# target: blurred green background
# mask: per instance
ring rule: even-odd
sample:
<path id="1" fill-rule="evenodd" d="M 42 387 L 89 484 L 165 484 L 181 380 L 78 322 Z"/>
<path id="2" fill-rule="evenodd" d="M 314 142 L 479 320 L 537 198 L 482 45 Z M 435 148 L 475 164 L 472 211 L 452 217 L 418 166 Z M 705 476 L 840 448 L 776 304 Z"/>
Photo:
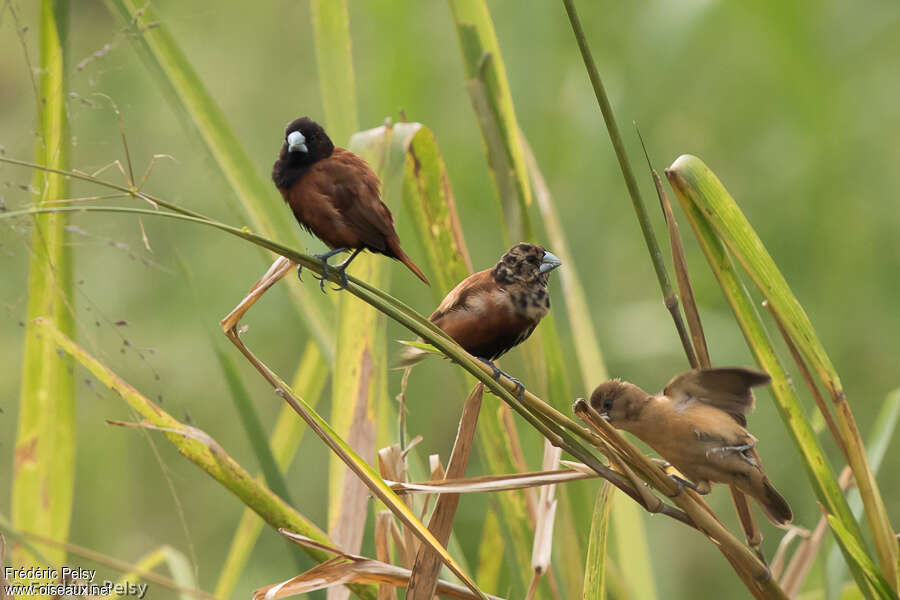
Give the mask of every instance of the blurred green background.
<path id="1" fill-rule="evenodd" d="M 658 170 L 684 152 L 699 155 L 717 173 L 742 207 L 800 299 L 838 369 L 864 438 L 886 393 L 899 385 L 897 340 L 900 335 L 900 168 L 900 5 L 880 0 L 861 7 L 840 2 L 694 2 L 579 2 L 582 18 L 634 164 L 643 175 L 643 161 L 630 123 L 637 120 Z M 552 191 L 590 299 L 593 317 L 611 373 L 655 391 L 687 366 L 661 297 L 622 180 L 561 3 L 524 3 L 506 0 L 489 2 L 519 118 Z M 72 218 L 79 343 L 179 419 L 186 414 L 253 472 L 257 468 L 206 336 L 263 271 L 257 251 L 230 236 L 169 221 L 143 220 L 152 251 L 145 250 L 135 218 L 92 214 Z M 136 431 L 108 427 L 103 419 L 130 419 L 120 400 L 79 375 L 77 482 L 71 541 L 128 561 L 168 543 L 197 558 L 201 587 L 212 589 L 243 505 L 154 435 L 156 450 Z M 369 129 L 401 114 L 432 128 L 443 153 L 475 269 L 487 268 L 504 252 L 480 134 L 464 83 L 460 52 L 448 5 L 442 2 L 349 1 L 361 125 Z M 232 223 L 239 223 L 229 189 L 205 151 L 192 142 L 134 51 L 133 43 L 101 2 L 81 1 L 71 10 L 69 111 L 73 140 L 72 167 L 90 172 L 124 156 L 114 115 L 102 94 L 115 101 L 122 112 L 136 172 L 142 173 L 152 154 L 169 154 L 175 159 L 158 162 L 145 188 L 155 195 Z M 189 3 L 159 0 L 153 4 L 224 111 L 262 175 L 267 178 L 287 121 L 304 113 L 323 120 L 308 3 Z M 0 227 L 0 492 L 12 478 L 30 231 L 25 221 Z M 5 2 L 0 11 L 0 148 L 8 156 L 29 160 L 33 154 L 37 23 L 35 3 L 16 2 L 19 30 Z M 646 518 L 658 590 L 667 598 L 698 597 L 697 578 L 703 576 L 703 596 L 747 593 L 707 541 L 668 520 Z M 425 436 L 420 454 L 449 454 L 463 397 L 437 389 L 457 390 L 451 365 L 434 359 L 415 371 L 410 384 L 409 432 Z M 749 423 L 771 478 L 793 505 L 796 523 L 812 528 L 820 514 L 808 482 L 765 390 Z M 279 373 L 290 376 L 308 337 L 280 285 L 250 313 L 248 341 Z M 714 364 L 752 364 L 752 357 L 685 222 L 681 225 Z M 298 509 L 322 525 L 326 514 L 326 449 L 308 435 L 288 476 Z M 295 575 L 296 568 L 275 534 L 266 529 L 234 595 Z M 475 560 L 486 496 L 464 498 L 455 528 L 471 565 Z M 9 210 L 29 203 L 31 172 L 3 165 L 0 169 L 0 200 Z M 894 442 L 878 477 L 892 522 L 900 524 L 900 459 Z M 434 307 L 429 292 L 400 265 L 393 265 L 392 292 L 426 314 Z M 246 380 L 268 424 L 281 406 L 268 387 L 246 367 Z M 177 263 L 179 255 L 190 265 L 202 302 L 198 308 Z M 733 522 L 728 492 L 716 489 L 710 503 Z M 663 231 L 648 176 L 641 179 L 659 234 Z M 766 552 L 773 553 L 780 533 L 763 522 Z M 551 278 L 557 317 L 565 322 L 557 278 Z M 504 364 L 513 374 L 522 363 L 518 349 Z M 0 513 L 9 515 L 9 493 L 0 494 Z M 410 337 L 392 323 L 388 340 Z M 391 372 L 390 395 L 399 391 L 399 373 Z M 826 439 L 828 453 L 840 467 L 834 443 Z M 410 240 L 408 251 L 416 262 L 421 250 Z M 306 236 L 309 250 L 320 251 L 321 243 Z M 76 184 L 74 195 L 98 193 Z M 401 234 L 408 224 L 395 208 Z M 539 455 L 529 455 L 530 467 L 539 468 Z M 574 356 L 565 326 L 565 351 Z M 329 415 L 327 392 L 319 411 Z M 577 396 L 590 393 L 571 381 Z"/>

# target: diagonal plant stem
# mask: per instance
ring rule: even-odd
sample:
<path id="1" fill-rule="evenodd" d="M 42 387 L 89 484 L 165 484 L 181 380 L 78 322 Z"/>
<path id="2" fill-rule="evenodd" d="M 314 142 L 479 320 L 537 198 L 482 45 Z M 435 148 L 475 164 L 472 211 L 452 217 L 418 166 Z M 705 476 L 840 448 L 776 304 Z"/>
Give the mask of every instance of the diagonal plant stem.
<path id="1" fill-rule="evenodd" d="M 495 380 L 489 367 L 466 352 L 440 329 L 406 304 L 352 276 L 348 276 L 348 292 L 373 305 L 396 321 L 435 346 L 438 350 L 485 384 L 487 388 L 523 417 L 552 443 L 557 444 L 638 502 L 642 501 L 641 496 L 624 476 L 605 467 L 581 441 L 594 442 L 595 436 L 527 390 L 521 403 L 517 397 L 518 389 L 517 384 L 505 377 Z M 275 252 L 317 274 L 322 275 L 321 261 L 246 230 L 208 219 L 174 213 L 127 207 L 78 207 L 30 208 L 0 214 L 0 220 L 48 212 L 103 212 L 148 215 L 170 218 L 215 228 Z M 681 511 L 665 504 L 661 513 L 690 525 L 692 521 Z M 332 271 L 327 279 L 335 283 L 341 283 L 340 276 Z"/>

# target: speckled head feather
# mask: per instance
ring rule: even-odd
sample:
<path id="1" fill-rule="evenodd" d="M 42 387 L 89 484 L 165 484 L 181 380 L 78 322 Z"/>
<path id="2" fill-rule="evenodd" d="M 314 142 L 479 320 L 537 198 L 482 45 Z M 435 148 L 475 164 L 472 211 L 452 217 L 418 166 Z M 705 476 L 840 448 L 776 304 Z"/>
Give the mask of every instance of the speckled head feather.
<path id="1" fill-rule="evenodd" d="M 541 272 L 541 265 L 546 252 L 543 247 L 523 242 L 509 249 L 496 264 L 492 270 L 492 275 L 497 282 L 504 284 L 520 283 L 528 285 L 536 283 L 546 286 L 550 271 Z"/>
<path id="2" fill-rule="evenodd" d="M 491 271 L 491 275 L 496 282 L 504 287 L 508 294 L 515 312 L 537 322 L 549 311 L 550 301 L 547 285 L 550 272 L 561 264 L 558 258 L 540 246 L 523 242 L 512 247 L 505 253 Z"/>
<path id="3" fill-rule="evenodd" d="M 291 122 L 286 126 L 284 140 L 277 160 L 273 166 L 272 178 L 278 189 L 287 189 L 294 185 L 306 172 L 312 164 L 331 156 L 335 149 L 334 145 L 324 130 L 319 124 L 308 117 L 301 117 Z M 295 140 L 301 140 L 303 144 L 290 144 Z"/>

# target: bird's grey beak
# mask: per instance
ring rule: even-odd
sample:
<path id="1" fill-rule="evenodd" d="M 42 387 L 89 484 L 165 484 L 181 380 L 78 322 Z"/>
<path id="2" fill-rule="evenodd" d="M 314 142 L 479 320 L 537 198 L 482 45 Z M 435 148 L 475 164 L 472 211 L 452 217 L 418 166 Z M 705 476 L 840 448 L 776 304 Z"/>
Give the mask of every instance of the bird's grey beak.
<path id="1" fill-rule="evenodd" d="M 290 152 L 294 152 L 298 151 L 306 153 L 308 149 L 305 142 L 305 137 L 300 131 L 293 131 L 287 136 L 288 150 Z"/>
<path id="2" fill-rule="evenodd" d="M 540 273 L 546 273 L 551 271 L 562 265 L 562 263 L 560 259 L 549 251 L 545 251 L 540 268 Z"/>

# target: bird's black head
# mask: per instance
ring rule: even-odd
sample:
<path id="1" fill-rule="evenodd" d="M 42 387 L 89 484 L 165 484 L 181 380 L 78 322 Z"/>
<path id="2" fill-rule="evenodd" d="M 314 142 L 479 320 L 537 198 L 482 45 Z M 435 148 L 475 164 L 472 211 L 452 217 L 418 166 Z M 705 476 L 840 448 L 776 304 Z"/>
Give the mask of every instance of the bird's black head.
<path id="1" fill-rule="evenodd" d="M 272 177 L 277 187 L 284 189 L 291 187 L 306 171 L 313 164 L 318 161 L 330 157 L 334 149 L 333 143 L 320 125 L 308 117 L 303 117 L 294 120 L 286 126 L 284 138 L 278 160 L 274 163 Z"/>
<path id="2" fill-rule="evenodd" d="M 495 280 L 503 284 L 521 283 L 527 285 L 537 283 L 546 286 L 549 273 L 563 263 L 557 257 L 540 246 L 523 242 L 514 246 L 504 254 L 492 270 L 492 274 Z"/>

